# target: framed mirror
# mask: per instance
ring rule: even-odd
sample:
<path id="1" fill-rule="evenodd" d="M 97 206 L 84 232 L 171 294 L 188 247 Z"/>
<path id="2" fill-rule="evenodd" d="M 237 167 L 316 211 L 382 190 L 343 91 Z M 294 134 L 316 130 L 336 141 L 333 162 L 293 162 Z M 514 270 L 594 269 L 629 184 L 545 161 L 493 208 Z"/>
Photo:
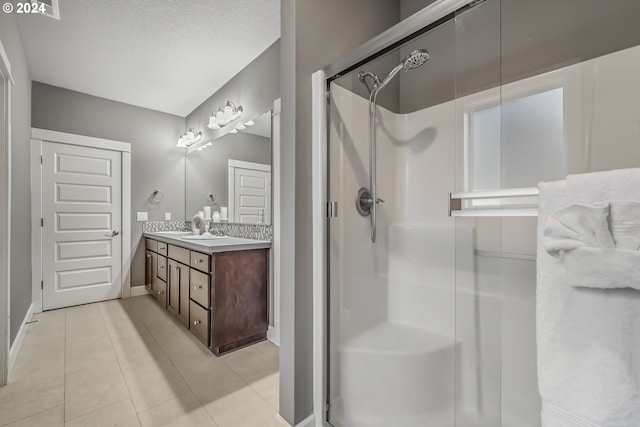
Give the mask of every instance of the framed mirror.
<path id="1" fill-rule="evenodd" d="M 254 124 L 234 133 L 228 133 L 197 150 L 186 155 L 185 168 L 185 217 L 188 221 L 205 206 L 211 206 L 213 212 L 220 212 L 221 222 L 263 224 L 271 224 L 272 212 L 271 166 L 272 160 L 272 111 L 270 110 L 253 120 Z"/>

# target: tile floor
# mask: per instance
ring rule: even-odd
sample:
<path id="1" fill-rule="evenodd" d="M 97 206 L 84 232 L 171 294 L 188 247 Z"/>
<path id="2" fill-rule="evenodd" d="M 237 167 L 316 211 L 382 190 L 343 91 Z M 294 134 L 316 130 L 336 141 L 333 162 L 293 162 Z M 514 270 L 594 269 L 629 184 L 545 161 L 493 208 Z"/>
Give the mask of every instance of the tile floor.
<path id="1" fill-rule="evenodd" d="M 122 299 L 47 312 L 34 316 L 35 323 L 30 324 L 7 386 L 0 388 L 0 426 L 157 426 L 278 427 L 289 426 L 277 413 L 279 389 L 279 348 L 267 341 L 242 349 L 219 358 L 213 355 L 149 296 Z"/>

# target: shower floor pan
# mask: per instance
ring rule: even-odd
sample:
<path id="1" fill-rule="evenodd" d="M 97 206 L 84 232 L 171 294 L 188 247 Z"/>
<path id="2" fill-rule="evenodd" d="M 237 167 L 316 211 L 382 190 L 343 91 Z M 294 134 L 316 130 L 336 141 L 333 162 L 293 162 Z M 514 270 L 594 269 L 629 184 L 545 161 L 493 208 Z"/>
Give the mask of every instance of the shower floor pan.
<path id="1" fill-rule="evenodd" d="M 444 427 L 453 426 L 455 342 L 453 338 L 410 326 L 392 323 L 383 323 L 349 340 L 339 351 L 340 364 L 339 381 L 339 398 L 335 400 L 332 416 L 341 425 L 352 427 L 381 427 L 386 426 L 423 427 L 430 424 Z"/>

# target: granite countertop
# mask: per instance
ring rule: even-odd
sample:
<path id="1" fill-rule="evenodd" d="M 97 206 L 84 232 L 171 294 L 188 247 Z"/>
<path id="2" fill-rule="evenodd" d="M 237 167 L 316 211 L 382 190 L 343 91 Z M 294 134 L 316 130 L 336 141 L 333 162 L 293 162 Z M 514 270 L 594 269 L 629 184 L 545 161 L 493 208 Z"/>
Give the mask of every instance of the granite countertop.
<path id="1" fill-rule="evenodd" d="M 185 237 L 194 236 L 189 232 L 166 231 L 164 232 L 147 232 L 143 233 L 143 237 L 149 238 L 166 243 L 196 251 L 210 254 L 220 252 L 238 251 L 247 250 L 271 248 L 271 242 L 267 241 L 249 239 L 234 237 L 226 237 L 213 240 L 199 240 L 185 239 Z"/>

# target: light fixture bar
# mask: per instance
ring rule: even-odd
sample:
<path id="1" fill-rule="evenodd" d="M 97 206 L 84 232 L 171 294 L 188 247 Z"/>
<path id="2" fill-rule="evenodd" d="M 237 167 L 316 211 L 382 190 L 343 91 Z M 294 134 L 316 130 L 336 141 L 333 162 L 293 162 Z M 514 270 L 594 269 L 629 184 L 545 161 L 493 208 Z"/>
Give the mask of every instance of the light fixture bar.
<path id="1" fill-rule="evenodd" d="M 179 137 L 177 147 L 182 148 L 186 148 L 201 141 L 203 136 L 201 131 L 197 131 L 193 128 L 190 128 L 189 130 Z"/>

